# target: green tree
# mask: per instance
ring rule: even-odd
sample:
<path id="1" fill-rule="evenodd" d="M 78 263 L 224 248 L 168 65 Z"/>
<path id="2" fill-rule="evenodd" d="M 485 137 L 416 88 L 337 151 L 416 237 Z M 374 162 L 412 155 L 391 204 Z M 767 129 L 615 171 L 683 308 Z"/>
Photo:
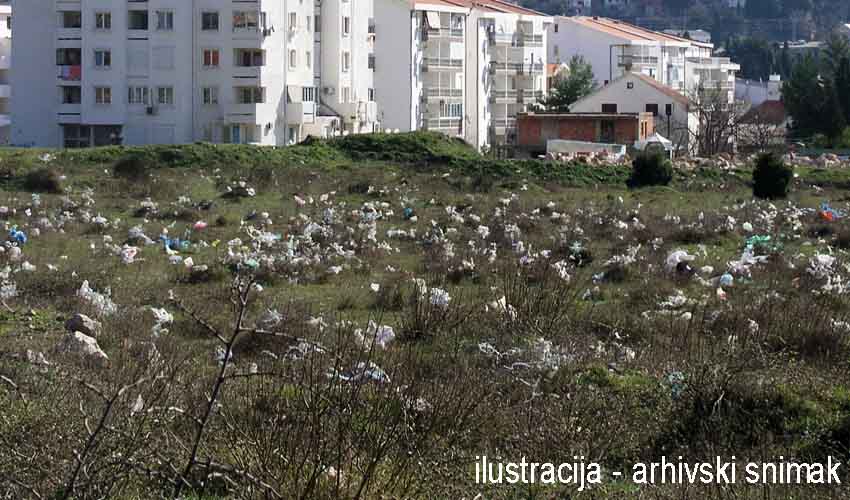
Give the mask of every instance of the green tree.
<path id="1" fill-rule="evenodd" d="M 850 58 L 850 40 L 845 36 L 834 31 L 827 40 L 824 52 L 823 62 L 824 66 L 823 68 L 824 74 L 830 78 L 834 78 L 838 71 L 842 59 L 846 58 Z"/>
<path id="2" fill-rule="evenodd" d="M 843 114 L 845 123 L 850 124 L 850 57 L 843 57 L 840 61 L 838 68 L 834 78 L 834 88 L 839 100 Z"/>
<path id="3" fill-rule="evenodd" d="M 556 111 L 565 112 L 569 111 L 569 107 L 578 100 L 592 92 L 596 87 L 596 83 L 591 65 L 581 56 L 573 56 L 569 63 L 569 74 L 566 78 L 559 79 L 549 94 L 538 102 L 549 111 Z"/>
<path id="4" fill-rule="evenodd" d="M 796 134 L 802 136 L 810 136 L 822 132 L 823 124 L 823 118 L 820 114 L 824 107 L 825 95 L 823 82 L 821 81 L 818 64 L 811 56 L 806 56 L 799 63 L 795 65 L 788 80 L 783 84 L 783 99 L 787 110 L 793 121 L 793 127 Z"/>
<path id="5" fill-rule="evenodd" d="M 838 141 L 847 124 L 844 113 L 841 107 L 841 100 L 835 87 L 832 82 L 826 82 L 823 87 L 823 97 L 821 101 L 819 114 L 821 118 L 821 132 L 825 134 L 830 140 L 833 145 Z"/>

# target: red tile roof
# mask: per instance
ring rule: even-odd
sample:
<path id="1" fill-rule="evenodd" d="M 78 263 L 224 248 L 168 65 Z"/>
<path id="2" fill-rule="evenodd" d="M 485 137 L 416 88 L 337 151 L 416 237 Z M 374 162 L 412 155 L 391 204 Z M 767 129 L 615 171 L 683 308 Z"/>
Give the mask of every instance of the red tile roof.
<path id="1" fill-rule="evenodd" d="M 653 78 L 641 73 L 633 72 L 629 74 L 636 77 L 666 95 L 684 104 L 688 104 L 689 100 L 686 96 L 670 87 L 658 81 Z"/>
<path id="2" fill-rule="evenodd" d="M 589 28 L 604 32 L 614 36 L 637 42 L 644 41 L 648 41 L 689 44 L 694 42 L 685 38 L 673 35 L 653 31 L 630 24 L 622 21 L 600 17 L 575 16 L 567 19 Z"/>
<path id="3" fill-rule="evenodd" d="M 757 106 L 750 109 L 740 120 L 744 123 L 764 123 L 778 125 L 785 123 L 787 117 L 786 110 L 783 103 L 777 100 L 768 100 Z"/>

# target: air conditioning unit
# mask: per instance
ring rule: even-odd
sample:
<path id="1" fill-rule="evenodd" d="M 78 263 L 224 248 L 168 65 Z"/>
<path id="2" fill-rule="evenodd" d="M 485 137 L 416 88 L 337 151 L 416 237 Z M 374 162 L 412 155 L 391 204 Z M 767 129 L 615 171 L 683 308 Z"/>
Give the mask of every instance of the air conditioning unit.
<path id="1" fill-rule="evenodd" d="M 156 115 L 156 108 L 153 106 L 148 106 L 146 109 L 146 114 L 149 115 Z"/>
<path id="2" fill-rule="evenodd" d="M 335 95 L 335 87 L 329 86 L 327 86 L 323 88 L 323 91 L 325 95 Z"/>

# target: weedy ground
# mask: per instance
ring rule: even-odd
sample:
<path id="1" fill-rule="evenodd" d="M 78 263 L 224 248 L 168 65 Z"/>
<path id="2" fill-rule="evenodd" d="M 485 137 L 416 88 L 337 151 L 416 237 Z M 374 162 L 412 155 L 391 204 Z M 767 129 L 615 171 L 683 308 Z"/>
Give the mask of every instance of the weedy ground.
<path id="1" fill-rule="evenodd" d="M 477 485 L 473 478 L 476 457 L 507 461 L 572 462 L 579 456 L 615 471 L 665 456 L 697 460 L 734 455 L 739 462 L 785 458 L 817 462 L 830 455 L 850 462 L 850 310 L 848 304 L 850 217 L 826 221 L 817 211 L 824 200 L 838 211 L 849 209 L 850 171 L 800 169 L 788 200 L 753 200 L 748 170 L 677 172 L 671 186 L 627 190 L 628 167 L 486 160 L 462 144 L 431 134 L 353 136 L 280 149 L 203 145 L 58 151 L 0 150 L 1 222 L 29 235 L 17 257 L 8 245 L 0 260 L 6 294 L 0 323 L 0 498 L 415 498 L 845 498 L 847 487 L 637 486 L 606 476 L 605 484 L 580 493 L 571 485 Z M 65 321 L 75 313 L 85 313 L 103 324 L 96 340 L 108 362 L 61 350 Z M 694 256 L 689 269 L 670 270 L 666 259 L 677 249 Z M 83 282 L 116 306 L 114 311 L 79 294 Z M 190 242 L 165 248 L 160 235 Z M 135 227 L 154 242 L 148 245 L 130 234 Z M 162 309 L 173 317 L 163 323 L 150 308 Z M 139 251 L 128 261 L 121 256 L 131 246 Z M 728 271 L 734 284 L 718 281 Z"/>

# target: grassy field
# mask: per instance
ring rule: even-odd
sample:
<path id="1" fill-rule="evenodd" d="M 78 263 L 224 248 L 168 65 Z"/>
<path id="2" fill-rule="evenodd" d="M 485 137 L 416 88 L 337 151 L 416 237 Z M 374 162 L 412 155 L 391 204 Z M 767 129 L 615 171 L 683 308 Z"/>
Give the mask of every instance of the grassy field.
<path id="1" fill-rule="evenodd" d="M 426 134 L 352 136 L 279 149 L 197 144 L 179 147 L 107 148 L 74 151 L 0 150 L 0 222 L 27 235 L 25 244 L 6 243 L 0 264 L 0 487 L 0 498 L 477 498 L 664 499 L 847 498 L 847 486 L 639 486 L 610 474 L 664 456 L 696 461 L 735 456 L 738 462 L 850 460 L 850 218 L 827 221 L 818 212 L 823 201 L 850 216 L 850 171 L 799 168 L 788 200 L 754 200 L 748 171 L 677 171 L 671 186 L 627 190 L 628 167 L 484 159 L 461 143 Z M 576 485 L 476 485 L 475 461 L 482 454 L 494 461 L 574 462 L 576 456 L 602 465 L 604 483 L 579 492 Z M 63 324 L 77 312 L 94 319 L 98 353 L 80 352 Z M 690 255 L 689 268 L 669 266 L 668 257 L 679 249 Z"/>

